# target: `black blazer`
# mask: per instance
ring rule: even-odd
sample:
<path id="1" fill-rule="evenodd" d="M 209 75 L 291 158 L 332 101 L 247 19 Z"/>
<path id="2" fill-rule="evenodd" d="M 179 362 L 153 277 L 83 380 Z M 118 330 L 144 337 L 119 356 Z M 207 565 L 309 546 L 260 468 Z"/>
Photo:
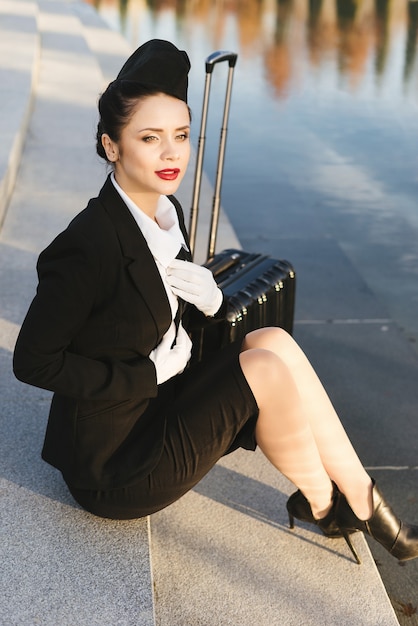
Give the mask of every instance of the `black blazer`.
<path id="1" fill-rule="evenodd" d="M 171 312 L 167 296 L 157 266 L 142 234 L 129 210 L 108 178 L 99 194 L 40 255 L 37 266 L 39 281 L 37 292 L 21 328 L 14 354 L 14 371 L 17 378 L 25 382 L 54 392 L 42 455 L 46 461 L 61 470 L 68 484 L 78 488 L 104 489 L 128 484 L 143 477 L 155 466 L 161 453 L 165 425 L 164 418 L 147 410 L 150 400 L 158 395 L 155 368 L 148 355 L 158 344 L 171 323 Z M 187 236 L 180 204 L 171 197 L 178 211 L 180 226 L 187 242 Z"/>

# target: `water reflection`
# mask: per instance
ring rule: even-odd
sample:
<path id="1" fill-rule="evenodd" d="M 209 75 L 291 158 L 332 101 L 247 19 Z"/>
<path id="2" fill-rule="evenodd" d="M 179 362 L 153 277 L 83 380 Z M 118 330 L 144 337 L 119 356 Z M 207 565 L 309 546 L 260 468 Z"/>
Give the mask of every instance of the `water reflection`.
<path id="1" fill-rule="evenodd" d="M 238 46 L 240 54 L 246 58 L 261 54 L 266 76 L 278 98 L 285 98 L 299 85 L 302 74 L 334 68 L 339 79 L 350 90 L 357 89 L 366 75 L 373 76 L 377 84 L 381 84 L 385 74 L 391 72 L 391 64 L 395 62 L 401 65 L 400 73 L 406 91 L 412 82 L 415 89 L 418 21 L 418 2 L 405 0 L 256 0 L 217 2 L 210 0 L 89 0 L 93 5 L 122 32 L 134 46 L 147 38 L 153 30 L 161 29 L 188 41 L 201 31 L 207 50 L 216 49 L 226 44 Z"/>

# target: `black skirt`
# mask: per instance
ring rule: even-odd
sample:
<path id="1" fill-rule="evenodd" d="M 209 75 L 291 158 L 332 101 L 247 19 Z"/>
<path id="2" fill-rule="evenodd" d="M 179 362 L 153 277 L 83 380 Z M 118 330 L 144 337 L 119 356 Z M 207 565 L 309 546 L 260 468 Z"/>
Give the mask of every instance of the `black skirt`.
<path id="1" fill-rule="evenodd" d="M 152 401 L 148 410 L 158 413 L 159 418 L 164 417 L 166 424 L 164 444 L 159 462 L 149 475 L 132 485 L 110 490 L 88 490 L 69 488 L 76 501 L 85 509 L 98 516 L 116 519 L 132 519 L 146 516 L 164 508 L 178 499 L 198 483 L 221 457 L 240 447 L 250 450 L 256 449 L 255 430 L 258 414 L 257 404 L 240 366 L 239 359 L 240 346 L 237 342 L 228 346 L 206 361 L 193 365 L 161 387 L 157 398 Z"/>

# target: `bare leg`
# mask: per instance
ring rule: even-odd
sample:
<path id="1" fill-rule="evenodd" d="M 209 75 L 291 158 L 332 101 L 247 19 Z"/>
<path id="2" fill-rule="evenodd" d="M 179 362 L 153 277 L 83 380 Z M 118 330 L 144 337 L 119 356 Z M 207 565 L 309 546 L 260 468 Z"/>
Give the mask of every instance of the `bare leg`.
<path id="1" fill-rule="evenodd" d="M 371 481 L 351 444 L 326 392 L 305 355 L 294 340 L 283 330 L 276 328 L 267 328 L 252 332 L 246 338 L 240 358 L 243 371 L 254 394 L 260 410 L 256 433 L 257 443 L 267 458 L 303 492 L 309 501 L 315 517 L 322 517 L 329 511 L 332 479 L 346 496 L 353 510 L 360 519 L 367 519 L 372 515 Z"/>

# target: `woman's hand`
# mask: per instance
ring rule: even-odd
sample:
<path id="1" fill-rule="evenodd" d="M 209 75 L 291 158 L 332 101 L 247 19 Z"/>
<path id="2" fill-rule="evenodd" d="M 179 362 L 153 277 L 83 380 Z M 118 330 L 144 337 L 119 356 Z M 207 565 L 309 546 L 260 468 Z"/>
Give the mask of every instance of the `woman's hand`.
<path id="1" fill-rule="evenodd" d="M 154 364 L 156 371 L 157 385 L 162 384 L 174 376 L 181 373 L 185 368 L 191 356 L 192 343 L 189 336 L 180 323 L 176 336 L 174 324 L 164 336 L 159 345 L 150 353 L 149 358 Z M 172 345 L 175 339 L 175 346 Z"/>
<path id="2" fill-rule="evenodd" d="M 207 316 L 212 316 L 218 311 L 222 303 L 223 295 L 216 283 L 210 270 L 202 266 L 191 262 L 174 259 L 167 269 L 167 281 L 171 287 L 174 294 L 186 301 L 194 305 Z"/>

